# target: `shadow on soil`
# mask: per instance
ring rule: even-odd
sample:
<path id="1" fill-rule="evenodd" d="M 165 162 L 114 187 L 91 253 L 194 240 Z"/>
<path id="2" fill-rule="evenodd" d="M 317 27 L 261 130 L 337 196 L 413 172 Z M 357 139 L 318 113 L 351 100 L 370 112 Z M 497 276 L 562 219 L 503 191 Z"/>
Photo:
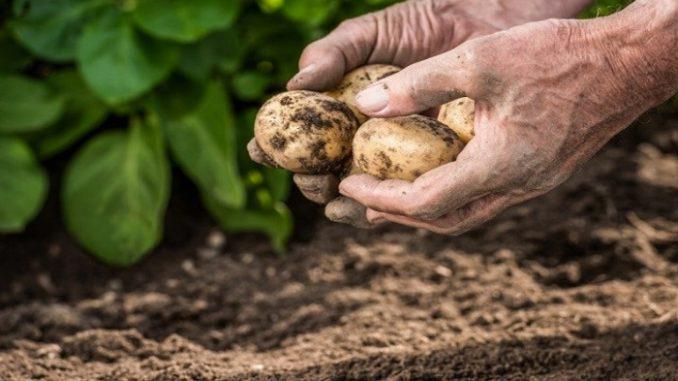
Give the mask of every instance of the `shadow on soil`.
<path id="1" fill-rule="evenodd" d="M 560 337 L 544 337 L 526 341 L 516 340 L 435 350 L 425 354 L 379 355 L 319 366 L 315 366 L 289 372 L 264 375 L 249 374 L 252 379 L 257 379 L 334 380 L 508 380 L 542 379 L 555 380 L 670 380 L 678 379 L 678 322 L 650 325 L 633 325 L 594 335 L 588 339 L 576 342 Z"/>

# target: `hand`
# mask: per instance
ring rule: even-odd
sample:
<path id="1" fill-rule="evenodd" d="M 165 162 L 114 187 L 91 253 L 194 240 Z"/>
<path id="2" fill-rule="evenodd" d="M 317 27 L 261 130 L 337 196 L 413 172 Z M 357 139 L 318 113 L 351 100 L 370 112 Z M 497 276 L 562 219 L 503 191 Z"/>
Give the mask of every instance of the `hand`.
<path id="1" fill-rule="evenodd" d="M 528 24 L 469 41 L 449 52 L 412 65 L 364 90 L 357 97 L 358 105 L 365 114 L 375 117 L 384 117 L 417 113 L 464 95 L 476 100 L 475 135 L 456 160 L 424 174 L 413 182 L 391 180 L 381 181 L 366 174 L 347 177 L 340 185 L 340 193 L 366 206 L 368 220 L 373 223 L 389 221 L 448 234 L 460 234 L 490 219 L 509 206 L 539 196 L 559 185 L 601 148 L 610 138 L 627 126 L 644 111 L 668 98 L 678 90 L 678 59 L 676 55 L 677 7 L 674 0 L 639 0 L 632 6 L 615 16 L 592 21 L 551 20 Z"/>
<path id="2" fill-rule="evenodd" d="M 500 0 L 490 1 L 464 0 L 410 0 L 387 8 L 381 11 L 344 21 L 327 36 L 307 46 L 301 56 L 299 63 L 300 72 L 288 82 L 288 90 L 327 90 L 338 84 L 345 73 L 356 67 L 372 63 L 390 64 L 403 67 L 449 50 L 470 39 L 492 33 L 525 23 L 555 17 L 571 17 L 583 9 L 591 0 Z"/>
<path id="3" fill-rule="evenodd" d="M 502 0 L 488 3 L 471 0 L 419 0 L 398 4 L 382 11 L 345 21 L 329 35 L 311 44 L 304 51 L 299 61 L 300 72 L 288 82 L 288 89 L 327 90 L 336 85 L 347 71 L 367 63 L 383 63 L 405 66 L 448 50 L 472 38 L 492 33 L 518 24 L 550 17 L 566 17 L 576 13 L 589 0 L 562 0 L 555 2 L 548 0 Z M 370 227 L 365 217 L 365 207 L 346 198 L 338 196 L 337 186 L 339 182 L 335 175 L 318 176 L 295 174 L 293 179 L 301 191 L 309 200 L 326 205 L 325 216 L 334 221 L 347 223 L 360 227 Z M 271 162 L 253 140 L 247 145 L 250 155 L 254 161 L 264 165 L 273 166 Z"/>

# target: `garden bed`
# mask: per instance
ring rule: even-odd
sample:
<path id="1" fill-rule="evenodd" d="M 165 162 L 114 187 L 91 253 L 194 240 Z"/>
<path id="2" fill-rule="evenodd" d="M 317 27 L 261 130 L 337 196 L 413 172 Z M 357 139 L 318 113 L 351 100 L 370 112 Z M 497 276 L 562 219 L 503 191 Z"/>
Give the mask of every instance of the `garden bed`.
<path id="1" fill-rule="evenodd" d="M 180 178 L 169 209 L 165 243 L 141 263 L 125 271 L 104 267 L 82 252 L 64 233 L 55 199 L 23 235 L 0 238 L 0 380 L 125 380 L 358 379 L 545 379 L 549 380 L 678 379 L 678 119 L 649 115 L 613 141 L 578 174 L 551 194 L 510 210 L 481 230 L 455 238 L 390 226 L 366 232 L 327 222 L 318 216 L 318 208 L 294 196 L 291 203 L 300 230 L 285 256 L 276 255 L 259 235 L 228 235 L 224 241 L 195 199 L 196 192 Z"/>

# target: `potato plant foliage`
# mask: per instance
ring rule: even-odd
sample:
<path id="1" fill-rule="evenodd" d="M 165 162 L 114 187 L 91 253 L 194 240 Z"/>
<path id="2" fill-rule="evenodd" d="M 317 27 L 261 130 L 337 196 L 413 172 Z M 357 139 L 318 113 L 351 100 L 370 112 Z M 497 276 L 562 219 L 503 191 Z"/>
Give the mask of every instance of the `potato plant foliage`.
<path id="1" fill-rule="evenodd" d="M 276 248 L 282 250 L 292 230 L 291 216 L 284 203 L 289 189 L 288 173 L 255 165 L 247 157 L 245 146 L 251 135 L 256 108 L 272 93 L 280 91 L 296 70 L 298 57 L 305 44 L 321 36 L 343 19 L 384 7 L 394 0 L 189 0 L 17 0 L 1 2 L 0 22 L 0 233 L 20 232 L 38 214 L 46 198 L 50 181 L 40 162 L 67 162 L 62 178 L 51 181 L 60 200 L 67 229 L 84 248 L 106 263 L 125 266 L 135 262 L 161 242 L 164 218 L 170 193 L 172 165 L 187 175 L 197 186 L 196 207 L 202 204 L 227 231 L 254 230 L 267 234 Z"/>
<path id="2" fill-rule="evenodd" d="M 272 94 L 282 90 L 286 81 L 296 72 L 298 55 L 307 43 L 323 35 L 340 21 L 391 4 L 396 0 L 17 0 L 0 2 L 0 234 L 19 232 L 38 214 L 49 192 L 59 193 L 66 227 L 85 249 L 106 263 L 122 266 L 136 262 L 161 241 L 164 217 L 171 188 L 171 166 L 176 166 L 195 183 L 201 195 L 195 195 L 226 231 L 252 230 L 267 233 L 275 247 L 282 250 L 292 230 L 292 218 L 284 203 L 289 190 L 289 177 L 285 171 L 263 168 L 247 159 L 246 148 L 258 106 Z M 41 164 L 49 160 L 67 163 L 63 177 L 50 182 Z M 51 183 L 62 189 L 47 189 Z"/>

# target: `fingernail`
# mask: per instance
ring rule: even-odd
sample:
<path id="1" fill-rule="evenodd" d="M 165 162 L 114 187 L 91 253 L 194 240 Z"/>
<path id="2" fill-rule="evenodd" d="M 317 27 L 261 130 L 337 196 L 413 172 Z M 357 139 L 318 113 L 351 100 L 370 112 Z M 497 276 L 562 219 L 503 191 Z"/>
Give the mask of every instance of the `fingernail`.
<path id="1" fill-rule="evenodd" d="M 295 82 L 303 81 L 304 77 L 308 75 L 313 72 L 316 68 L 317 67 L 315 63 L 312 64 L 308 65 L 307 65 L 296 74 L 295 74 L 293 78 L 289 81 L 290 83 Z"/>
<path id="2" fill-rule="evenodd" d="M 361 110 L 370 113 L 378 112 L 386 107 L 389 102 L 389 94 L 385 84 L 376 84 L 360 92 L 356 97 L 356 102 Z"/>

